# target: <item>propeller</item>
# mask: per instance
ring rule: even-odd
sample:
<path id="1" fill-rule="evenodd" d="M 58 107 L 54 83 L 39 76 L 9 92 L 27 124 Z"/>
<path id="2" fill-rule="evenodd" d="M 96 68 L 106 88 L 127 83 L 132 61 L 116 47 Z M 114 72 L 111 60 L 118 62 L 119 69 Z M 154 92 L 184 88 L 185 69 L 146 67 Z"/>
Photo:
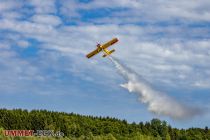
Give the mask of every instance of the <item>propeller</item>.
<path id="1" fill-rule="evenodd" d="M 97 45 L 95 46 L 100 47 L 101 46 L 100 43 L 96 42 Z"/>

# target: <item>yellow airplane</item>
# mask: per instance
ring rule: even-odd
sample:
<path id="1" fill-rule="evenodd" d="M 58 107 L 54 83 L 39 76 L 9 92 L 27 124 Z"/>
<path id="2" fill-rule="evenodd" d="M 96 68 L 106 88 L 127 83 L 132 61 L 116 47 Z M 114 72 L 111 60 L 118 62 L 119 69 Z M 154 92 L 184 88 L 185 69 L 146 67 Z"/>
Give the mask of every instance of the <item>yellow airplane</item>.
<path id="1" fill-rule="evenodd" d="M 117 38 L 113 38 L 113 39 L 106 43 L 101 45 L 99 44 L 97 44 L 97 49 L 96 49 L 85 56 L 88 58 L 90 58 L 95 55 L 102 51 L 104 52 L 103 58 L 104 57 L 105 57 L 109 55 L 115 51 L 114 49 L 110 51 L 107 49 L 109 47 L 119 41 L 118 40 Z"/>

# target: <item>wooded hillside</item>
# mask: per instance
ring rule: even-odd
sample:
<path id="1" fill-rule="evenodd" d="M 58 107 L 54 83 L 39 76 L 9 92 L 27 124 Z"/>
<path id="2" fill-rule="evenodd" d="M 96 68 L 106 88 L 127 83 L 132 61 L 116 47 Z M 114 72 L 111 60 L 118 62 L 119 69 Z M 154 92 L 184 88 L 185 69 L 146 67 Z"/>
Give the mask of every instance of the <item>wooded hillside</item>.
<path id="1" fill-rule="evenodd" d="M 174 140 L 210 140 L 210 131 L 208 127 L 202 128 L 198 128 L 180 129 L 172 128 L 166 121 L 162 121 L 158 119 L 153 119 L 149 122 L 131 123 L 131 124 L 124 120 L 120 120 L 115 118 L 105 117 L 84 116 L 82 115 L 72 113 L 56 112 L 44 110 L 34 110 L 30 111 L 18 109 L 10 110 L 4 109 L 0 109 L 0 129 L 11 130 L 17 129 L 28 130 L 51 130 L 60 131 L 64 133 L 66 138 L 72 139 L 73 138 L 84 139 L 92 137 L 93 139 L 96 138 L 100 139 L 100 137 L 104 139 L 141 139 Z"/>

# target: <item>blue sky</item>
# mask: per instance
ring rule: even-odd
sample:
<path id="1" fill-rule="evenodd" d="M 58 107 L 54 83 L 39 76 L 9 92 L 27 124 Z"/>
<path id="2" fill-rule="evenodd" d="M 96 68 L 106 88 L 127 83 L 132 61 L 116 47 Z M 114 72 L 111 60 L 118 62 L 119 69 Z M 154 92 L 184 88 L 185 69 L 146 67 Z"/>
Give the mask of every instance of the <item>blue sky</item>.
<path id="1" fill-rule="evenodd" d="M 192 0 L 163 1 L 159 0 L 154 1 L 150 0 L 112 0 L 108 1 L 84 0 L 9 0 L 0 0 L 0 108 L 46 109 L 58 111 L 72 112 L 81 114 L 103 116 L 109 116 L 127 120 L 130 122 L 148 121 L 154 118 L 158 118 L 166 120 L 174 127 L 199 127 L 210 126 L 210 113 L 209 109 L 210 105 L 210 44 L 210 2 L 207 0 L 190 1 Z M 182 121 L 174 120 L 166 116 L 158 116 L 148 111 L 146 105 L 138 101 L 137 95 L 132 94 L 119 86 L 125 82 L 108 59 L 102 59 L 101 54 L 89 60 L 84 57 L 90 51 L 94 49 L 97 42 L 104 42 L 109 40 L 114 37 L 119 37 L 119 42 L 113 46 L 117 51 L 113 55 L 123 63 L 128 66 L 145 79 L 156 89 L 181 102 L 189 106 L 202 108 L 205 113 L 190 119 Z"/>

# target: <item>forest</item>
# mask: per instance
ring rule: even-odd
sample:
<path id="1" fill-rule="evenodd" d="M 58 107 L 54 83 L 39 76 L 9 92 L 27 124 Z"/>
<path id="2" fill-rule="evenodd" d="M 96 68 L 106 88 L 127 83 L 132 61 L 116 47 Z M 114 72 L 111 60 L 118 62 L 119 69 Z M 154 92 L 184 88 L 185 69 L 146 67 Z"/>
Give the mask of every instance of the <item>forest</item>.
<path id="1" fill-rule="evenodd" d="M 50 140 L 58 139 L 67 140 L 210 140 L 210 131 L 208 127 L 202 128 L 197 128 L 179 129 L 171 127 L 167 122 L 155 118 L 148 122 L 129 123 L 125 120 L 121 120 L 116 118 L 106 117 L 86 116 L 73 113 L 58 112 L 45 110 L 31 110 L 31 111 L 19 109 L 7 110 L 9 109 L 0 109 L 0 140 L 8 140 L 12 139 L 23 140 L 39 140 L 37 139 Z M 55 132 L 59 131 L 64 133 L 64 137 L 47 137 L 43 136 L 41 137 L 35 136 L 31 137 L 14 137 L 4 136 L 4 131 L 6 130 L 54 130 Z"/>

